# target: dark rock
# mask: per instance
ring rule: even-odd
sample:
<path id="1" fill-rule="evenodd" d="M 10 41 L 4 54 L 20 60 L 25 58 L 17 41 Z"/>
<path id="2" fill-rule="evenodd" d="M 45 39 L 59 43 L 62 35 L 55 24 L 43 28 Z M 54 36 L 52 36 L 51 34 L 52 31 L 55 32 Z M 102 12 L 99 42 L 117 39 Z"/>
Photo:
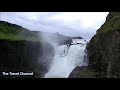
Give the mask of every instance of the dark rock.
<path id="1" fill-rule="evenodd" d="M 44 75 L 48 70 L 55 54 L 54 49 L 54 48 L 49 41 L 46 40 L 46 37 L 44 37 L 44 35 L 47 36 L 47 38 L 51 38 L 51 40 L 59 45 L 69 44 L 71 43 L 73 38 L 80 38 L 81 40 L 81 37 L 70 37 L 62 35 L 58 33 L 49 33 L 37 31 L 31 31 L 27 29 L 26 29 L 21 26 L 4 21 L 0 21 L 0 72 L 2 72 L 2 71 L 7 72 L 22 72 L 20 71 L 27 72 L 32 72 L 35 74 L 32 76 L 13 76 L 8 76 L 8 78 L 20 78 L 25 77 L 30 78 L 28 77 L 33 77 L 37 78 L 38 77 L 40 78 L 44 76 Z M 0 73 L 0 77 L 3 77 L 5 76 L 1 76 L 1 73 Z"/>
<path id="2" fill-rule="evenodd" d="M 87 46 L 89 62 L 89 68 L 92 68 L 90 69 L 95 70 L 95 72 L 99 73 L 99 77 L 112 78 L 120 77 L 120 12 L 110 12 L 107 17 L 107 20 L 101 27 L 97 32 L 97 34 L 92 38 Z"/>
<path id="3" fill-rule="evenodd" d="M 34 77 L 37 77 L 37 73 L 42 73 L 38 75 L 41 76 L 42 76 L 46 73 L 48 69 L 46 65 L 46 64 L 43 63 L 47 60 L 42 58 L 44 57 L 43 56 L 49 57 L 49 64 L 51 60 L 50 61 L 50 56 L 53 57 L 54 55 L 54 50 L 52 46 L 50 44 L 46 43 L 42 43 L 42 44 L 39 42 L 23 41 L 16 41 L 4 40 L 0 40 L 0 72 L 4 71 L 9 72 L 18 72 L 22 71 L 27 72 L 29 71 L 34 72 L 35 70 Z M 36 72 L 36 70 L 38 71 L 40 72 Z"/>
<path id="4" fill-rule="evenodd" d="M 88 69 L 88 67 L 86 66 L 79 66 L 75 68 L 70 74 L 68 78 L 97 78 L 97 74 L 93 71 Z"/>

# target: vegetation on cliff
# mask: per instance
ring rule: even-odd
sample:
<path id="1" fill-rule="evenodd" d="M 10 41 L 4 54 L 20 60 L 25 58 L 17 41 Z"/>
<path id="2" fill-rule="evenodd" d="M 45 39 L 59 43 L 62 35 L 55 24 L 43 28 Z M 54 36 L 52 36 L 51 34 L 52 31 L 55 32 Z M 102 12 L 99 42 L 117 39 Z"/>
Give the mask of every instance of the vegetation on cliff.
<path id="1" fill-rule="evenodd" d="M 70 73 L 70 78 L 88 78 L 119 78 L 120 76 L 120 12 L 110 12 L 106 18 L 106 20 L 104 24 L 98 29 L 96 34 L 94 35 L 90 41 L 87 46 L 88 59 L 89 61 L 88 66 L 87 68 L 83 68 L 79 67 L 75 68 L 71 74 Z M 92 72 L 92 77 L 91 75 Z"/>
<path id="2" fill-rule="evenodd" d="M 46 64 L 44 60 L 49 57 L 54 55 L 54 50 L 51 44 L 43 40 L 43 38 L 41 39 L 38 34 L 40 33 L 36 31 L 30 31 L 22 27 L 15 24 L 12 24 L 8 22 L 2 21 L 0 21 L 0 77 L 6 77 L 10 78 L 19 77 L 43 77 L 44 73 L 48 71 L 47 70 Z M 34 72 L 34 75 L 32 76 L 2 76 L 2 72 Z M 45 58 L 44 54 L 45 56 L 46 54 L 46 58 Z M 49 60 L 50 63 L 50 58 Z"/>
<path id="3" fill-rule="evenodd" d="M 100 74 L 97 75 L 100 77 L 106 77 L 110 78 L 115 77 L 120 77 L 120 12 L 110 12 L 107 17 L 106 21 L 101 27 L 90 41 L 87 47 L 88 51 L 89 64 L 89 68 L 91 68 Z"/>
<path id="4" fill-rule="evenodd" d="M 64 36 L 60 34 L 56 33 L 48 33 L 37 31 L 31 31 L 15 24 L 12 24 L 8 22 L 4 21 L 0 21 L 0 77 L 16 78 L 17 77 L 21 78 L 24 77 L 43 77 L 44 75 L 47 71 L 51 62 L 52 58 L 54 55 L 54 48 L 51 44 L 49 40 L 49 37 L 51 41 L 52 39 L 52 43 L 57 42 L 59 45 L 71 43 L 73 37 Z M 35 74 L 32 76 L 2 76 L 1 72 L 32 72 Z M 81 38 L 80 36 L 79 38 Z"/>

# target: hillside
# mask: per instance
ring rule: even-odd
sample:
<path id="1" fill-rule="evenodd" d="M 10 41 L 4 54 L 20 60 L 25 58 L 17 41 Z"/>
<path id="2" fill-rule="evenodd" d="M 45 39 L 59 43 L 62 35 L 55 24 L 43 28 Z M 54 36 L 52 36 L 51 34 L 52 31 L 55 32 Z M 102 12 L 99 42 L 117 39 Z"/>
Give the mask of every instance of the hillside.
<path id="1" fill-rule="evenodd" d="M 0 39 L 4 39 L 15 40 L 25 40 L 38 41 L 38 37 L 36 32 L 29 31 L 29 30 L 24 28 L 21 26 L 15 25 L 17 24 L 12 24 L 8 22 L 2 21 L 0 21 Z"/>
<path id="2" fill-rule="evenodd" d="M 71 39 L 75 38 L 79 38 L 83 39 L 80 37 L 70 37 L 62 35 L 58 33 L 51 33 L 36 31 L 31 31 L 25 28 L 24 28 L 21 26 L 14 24 L 4 21 L 0 21 L 0 39 L 15 40 L 20 40 L 35 41 L 40 41 L 44 42 L 45 40 L 44 36 L 45 38 L 47 35 L 47 38 L 51 38 L 54 42 L 57 42 L 61 44 L 65 44 L 62 42 L 67 41 L 65 42 L 66 44 L 68 40 L 69 43 L 71 40 Z"/>

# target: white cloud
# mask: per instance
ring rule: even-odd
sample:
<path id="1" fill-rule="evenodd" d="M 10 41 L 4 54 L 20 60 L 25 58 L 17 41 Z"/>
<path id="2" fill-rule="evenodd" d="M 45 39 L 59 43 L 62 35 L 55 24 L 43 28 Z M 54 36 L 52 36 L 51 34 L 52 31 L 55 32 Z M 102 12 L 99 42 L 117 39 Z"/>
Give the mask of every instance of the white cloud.
<path id="1" fill-rule="evenodd" d="M 53 16 L 49 18 L 49 20 L 53 20 L 54 21 L 55 20 L 56 22 L 56 20 L 61 22 L 65 24 L 66 25 L 70 24 L 74 24 L 75 22 L 75 24 L 83 27 L 83 28 L 96 27 L 98 26 L 98 22 L 99 24 L 104 22 L 107 14 L 109 13 L 107 12 L 66 12 L 68 13 L 65 12 L 61 13 L 62 12 L 58 12 L 59 14 Z"/>
<path id="2" fill-rule="evenodd" d="M 109 12 L 2 12 L 1 19 L 7 21 L 12 22 L 10 23 L 15 23 L 29 29 L 34 30 L 40 31 L 53 32 L 58 32 L 67 35 L 73 36 L 77 36 L 79 35 L 86 39 L 88 39 L 92 37 L 95 33 L 98 28 L 105 22 L 106 17 L 108 13 Z"/>

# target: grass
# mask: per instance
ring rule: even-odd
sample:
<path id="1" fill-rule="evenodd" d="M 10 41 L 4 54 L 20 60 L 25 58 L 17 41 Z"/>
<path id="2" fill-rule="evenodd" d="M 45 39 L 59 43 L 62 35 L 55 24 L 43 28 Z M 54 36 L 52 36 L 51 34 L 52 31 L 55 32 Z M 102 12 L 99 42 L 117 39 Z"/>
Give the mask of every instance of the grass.
<path id="1" fill-rule="evenodd" d="M 4 39 L 15 40 L 27 40 L 34 41 L 38 41 L 40 40 L 36 37 L 38 36 L 30 36 L 20 35 L 16 35 L 9 33 L 11 34 L 5 34 L 7 33 L 0 32 L 0 39 Z"/>
<path id="2" fill-rule="evenodd" d="M 12 24 L 7 22 L 1 21 L 0 24 L 0 39 L 16 40 L 24 40 L 35 41 L 39 41 L 39 40 L 38 36 L 36 32 L 33 32 L 21 27 L 22 26 L 14 25 Z"/>
<path id="3" fill-rule="evenodd" d="M 118 29 L 120 29 L 120 16 L 115 16 L 113 17 L 106 22 L 101 26 L 100 30 L 97 31 L 97 35 L 102 33 L 106 33 L 106 32 Z"/>

